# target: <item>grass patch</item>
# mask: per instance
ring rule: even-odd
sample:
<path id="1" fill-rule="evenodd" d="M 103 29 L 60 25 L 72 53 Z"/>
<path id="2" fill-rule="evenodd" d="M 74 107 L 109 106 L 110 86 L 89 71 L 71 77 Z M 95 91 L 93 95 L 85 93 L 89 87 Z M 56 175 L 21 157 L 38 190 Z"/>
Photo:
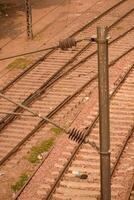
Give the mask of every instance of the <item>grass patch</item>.
<path id="1" fill-rule="evenodd" d="M 41 41 L 41 37 L 38 33 L 37 35 L 35 35 L 33 39 L 35 40 L 33 41 Z"/>
<path id="2" fill-rule="evenodd" d="M 119 26 L 115 29 L 120 30 L 124 29 L 122 28 L 124 27 Z"/>
<path id="3" fill-rule="evenodd" d="M 52 129 L 51 127 L 51 131 L 57 136 L 61 134 L 62 132 L 62 130 L 61 129 L 57 127 L 53 127 Z"/>
<path id="4" fill-rule="evenodd" d="M 24 185 L 28 179 L 29 178 L 27 174 L 25 173 L 23 173 L 19 178 L 19 179 L 15 184 L 11 185 L 11 188 L 13 192 L 16 192 L 20 190 Z"/>
<path id="5" fill-rule="evenodd" d="M 41 153 L 49 151 L 49 149 L 53 146 L 54 142 L 54 138 L 50 138 L 50 139 L 42 141 L 39 145 L 32 147 L 30 152 L 29 153 L 28 157 L 27 158 L 28 161 L 32 163 L 37 163 L 39 162 L 39 158 L 38 157 Z"/>
<path id="6" fill-rule="evenodd" d="M 26 68 L 29 63 L 30 65 L 30 60 L 29 60 L 25 58 L 18 58 L 15 60 L 7 66 L 10 70 L 11 68 L 20 69 L 25 69 Z"/>

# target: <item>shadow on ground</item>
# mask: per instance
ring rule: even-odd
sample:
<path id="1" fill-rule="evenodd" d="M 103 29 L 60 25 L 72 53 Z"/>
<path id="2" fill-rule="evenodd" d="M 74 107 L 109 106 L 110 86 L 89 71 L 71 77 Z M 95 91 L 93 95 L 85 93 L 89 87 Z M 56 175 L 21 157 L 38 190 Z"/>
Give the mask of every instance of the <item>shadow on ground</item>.
<path id="1" fill-rule="evenodd" d="M 25 29 L 25 0 L 1 0 L 0 3 L 0 25 L 1 23 L 0 30 L 0 40 L 5 38 L 9 38 L 12 39 L 16 37 L 18 35 Z M 69 0 L 31 0 L 32 8 L 36 9 L 40 9 L 50 7 L 55 5 L 56 6 L 60 5 L 62 6 L 67 4 L 71 1 Z M 1 43 L 0 46 L 2 46 Z"/>
<path id="2" fill-rule="evenodd" d="M 0 25 L 1 23 L 0 30 L 0 39 L 7 38 L 5 37 L 10 37 L 11 39 L 17 36 L 21 31 L 23 23 L 23 22 L 22 18 L 21 20 L 16 20 L 22 17 L 20 16 L 23 16 L 24 10 L 24 5 L 20 4 L 22 5 L 16 5 L 12 3 L 0 3 Z"/>
<path id="3" fill-rule="evenodd" d="M 44 7 L 50 7 L 54 5 L 61 5 L 59 4 L 64 5 L 65 5 L 69 3 L 71 1 L 69 0 L 41 0 L 43 1 L 36 0 L 32 0 L 31 3 L 32 3 L 32 7 L 36 9 L 36 8 L 39 9 L 40 9 Z"/>

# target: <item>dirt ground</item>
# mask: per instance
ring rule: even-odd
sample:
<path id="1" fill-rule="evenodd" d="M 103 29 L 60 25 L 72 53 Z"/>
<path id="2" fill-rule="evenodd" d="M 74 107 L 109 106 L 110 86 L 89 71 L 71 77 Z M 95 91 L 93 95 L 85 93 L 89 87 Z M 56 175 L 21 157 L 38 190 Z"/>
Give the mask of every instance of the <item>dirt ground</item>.
<path id="1" fill-rule="evenodd" d="M 70 25 L 74 25 L 76 20 L 89 8 L 93 6 L 96 2 L 100 2 L 102 0 L 31 0 L 32 5 L 33 21 L 33 30 L 34 36 L 33 40 L 28 40 L 26 32 L 26 20 L 25 13 L 24 0 L 0 0 L 0 7 L 2 3 L 7 4 L 2 11 L 0 10 L 0 59 L 6 57 L 30 51 L 33 51 L 52 44 L 54 41 L 55 43 L 58 41 L 67 33 L 70 28 Z M 0 169 L 0 200 L 11 200 L 13 196 L 11 189 L 11 184 L 15 182 L 18 178 L 20 173 L 25 169 L 33 171 L 33 165 L 32 167 L 25 163 L 21 159 L 21 163 L 17 163 L 13 169 L 8 168 L 8 164 Z M 87 113 L 95 105 L 97 97 L 96 90 L 91 97 L 89 102 L 86 103 L 77 119 L 74 124 L 77 128 L 81 122 L 83 126 Z M 53 160 L 54 154 L 58 157 L 61 153 L 60 150 L 62 147 L 67 145 L 64 138 L 58 141 L 59 147 L 57 144 L 56 149 L 50 158 L 47 162 L 49 162 L 48 168 L 52 165 L 55 163 L 48 161 Z M 116 69 L 117 74 L 113 73 L 111 80 L 111 82 L 114 82 L 118 75 L 122 70 L 122 66 L 129 65 L 129 59 L 123 63 L 119 63 L 118 69 Z M 17 58 L 4 61 L 0 61 L 0 77 L 6 69 L 8 64 Z M 35 179 L 32 184 L 37 188 L 36 181 Z M 48 172 L 44 167 L 43 175 Z M 31 186 L 31 194 L 35 190 Z M 27 200 L 32 199 L 29 193 L 30 198 L 22 198 Z M 0 86 L 1 88 L 2 82 L 0 78 Z M 3 177 L 2 172 L 6 173 Z M 32 58 L 36 57 L 35 54 Z M 8 162 L 12 162 L 12 158 L 11 160 Z M 20 156 L 24 156 L 20 154 Z M 12 74 L 9 75 L 12 76 Z"/>
<path id="2" fill-rule="evenodd" d="M 41 1 L 37 0 L 31 0 L 32 5 L 33 23 L 33 28 L 34 38 L 31 42 L 27 40 L 26 25 L 25 9 L 23 0 L 6 0 L 0 2 L 0 4 L 4 1 L 4 12 L 0 12 L 0 57 L 2 58 L 21 53 L 29 51 L 37 50 L 39 48 L 43 45 L 47 45 L 48 47 L 50 41 L 66 30 L 72 22 L 82 14 L 88 8 L 97 2 L 97 0 L 94 0 L 90 2 L 87 0 L 52 0 L 54 1 L 46 0 Z M 0 72 L 4 70 L 8 64 L 14 60 L 12 59 L 4 61 L 0 61 Z"/>
<path id="3" fill-rule="evenodd" d="M 46 0 L 41 1 L 37 0 L 31 0 L 32 4 L 33 20 L 33 28 L 34 38 L 31 42 L 27 40 L 26 29 L 26 22 L 24 4 L 23 0 L 1 0 L 0 3 L 1 5 L 2 1 L 7 5 L 4 11 L 0 12 L 0 58 L 8 57 L 9 56 L 26 52 L 36 50 L 43 47 L 48 46 L 53 41 L 59 41 L 62 36 L 69 28 L 71 23 L 72 25 L 78 17 L 80 17 L 83 12 L 95 4 L 99 0 L 93 0 L 89 2 L 89 0 L 52 0 L 54 1 Z M 11 191 L 10 182 L 14 181 L 20 172 L 19 171 L 16 165 L 16 174 L 11 170 L 6 172 L 6 177 L 4 180 L 1 175 L 1 177 L 0 200 L 7 200 L 12 199 L 12 195 Z M 6 69 L 8 64 L 17 58 L 4 61 L 0 61 L 0 76 Z M 1 79 L 0 84 L 1 86 Z M 12 76 L 12 74 L 9 75 Z"/>

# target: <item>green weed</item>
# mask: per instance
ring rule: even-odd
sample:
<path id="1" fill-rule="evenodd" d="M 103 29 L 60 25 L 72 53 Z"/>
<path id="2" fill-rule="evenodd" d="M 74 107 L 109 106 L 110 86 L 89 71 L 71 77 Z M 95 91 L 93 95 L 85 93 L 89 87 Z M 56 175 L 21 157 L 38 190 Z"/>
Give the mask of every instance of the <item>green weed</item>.
<path id="1" fill-rule="evenodd" d="M 122 28 L 124 27 L 119 26 L 115 29 L 120 30 L 124 29 Z"/>
<path id="2" fill-rule="evenodd" d="M 27 160 L 32 163 L 37 163 L 39 162 L 39 158 L 38 157 L 41 153 L 49 151 L 49 149 L 53 146 L 54 142 L 54 138 L 50 138 L 50 139 L 42 141 L 41 144 L 38 145 L 31 148 L 31 152 L 30 150 L 28 157 L 27 158 Z"/>
<path id="3" fill-rule="evenodd" d="M 13 192 L 16 192 L 20 190 L 24 185 L 28 179 L 28 175 L 25 173 L 23 173 L 19 178 L 19 179 L 15 184 L 11 185 L 11 188 Z"/>
<path id="4" fill-rule="evenodd" d="M 15 60 L 7 66 L 7 67 L 11 69 L 11 68 L 22 69 L 26 68 L 29 63 L 30 65 L 30 60 L 28 60 L 25 58 L 18 58 Z"/>
<path id="5" fill-rule="evenodd" d="M 51 127 L 51 131 L 57 136 L 61 134 L 62 132 L 62 130 L 61 129 L 57 127 L 53 127 L 52 129 Z"/>

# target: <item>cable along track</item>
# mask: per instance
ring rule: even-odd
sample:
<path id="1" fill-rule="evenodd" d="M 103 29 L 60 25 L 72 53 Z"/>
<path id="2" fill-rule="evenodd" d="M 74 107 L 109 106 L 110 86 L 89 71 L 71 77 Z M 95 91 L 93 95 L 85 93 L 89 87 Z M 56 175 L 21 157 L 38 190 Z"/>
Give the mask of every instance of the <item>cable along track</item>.
<path id="1" fill-rule="evenodd" d="M 89 52 L 90 50 L 90 54 L 93 54 L 95 49 L 96 49 L 96 45 L 92 45 L 87 42 L 84 41 L 75 51 L 68 50 L 70 51 L 63 52 L 59 50 L 54 50 L 52 55 L 51 53 L 53 52 L 48 53 L 46 59 L 44 57 L 42 63 L 38 65 L 37 61 L 35 65 L 36 67 L 35 69 L 31 68 L 32 70 L 24 77 L 18 81 L 17 80 L 17 85 L 16 85 L 14 80 L 12 83 L 1 90 L 2 93 L 5 93 L 10 95 L 10 97 L 15 98 L 18 102 L 22 101 L 25 105 L 29 103 L 34 101 L 35 98 L 41 94 L 41 90 L 44 93 L 57 79 L 57 77 L 61 76 L 64 72 L 68 70 L 72 67 L 71 64 L 75 64 L 76 59 L 80 58 L 81 59 L 82 54 L 85 58 L 85 50 L 86 50 L 90 47 Z M 92 31 L 96 30 L 94 28 L 94 23 L 103 18 L 107 21 L 105 18 L 109 12 L 112 16 L 111 11 L 113 14 L 114 9 L 118 8 L 119 10 L 118 6 L 122 6 L 122 3 L 126 3 L 128 1 L 121 1 L 121 2 L 117 4 L 117 8 L 114 6 L 102 14 L 98 16 L 95 20 L 91 21 L 88 25 L 82 28 L 81 30 L 77 31 L 78 36 L 80 32 L 81 31 L 85 30 L 85 27 L 87 29 L 83 36 L 88 32 L 88 28 L 92 26 L 93 24 Z M 122 13 L 122 16 L 116 19 L 114 23 L 111 24 L 109 29 L 110 29 L 115 25 L 126 17 L 132 14 L 134 9 L 130 9 L 131 7 L 128 10 L 127 14 Z M 4 111 L 11 111 L 14 107 L 13 105 L 9 104 L 3 100 L 1 100 L 0 103 L 4 109 Z M 80 61 L 76 61 L 77 65 Z M 2 113 L 1 118 L 4 116 Z M 40 63 L 41 61 L 42 57 L 39 61 Z M 108 20 L 109 22 L 109 17 Z M 130 22 L 131 24 L 131 19 Z M 44 67 L 45 64 L 45 69 Z"/>
<path id="2" fill-rule="evenodd" d="M 122 79 L 116 88 L 112 93 L 110 97 L 110 121 L 111 153 L 111 166 L 112 188 L 112 200 L 126 199 L 127 189 L 125 182 L 123 182 L 127 180 L 128 186 L 129 189 L 133 176 L 133 171 L 134 151 L 131 150 L 134 148 L 134 109 L 134 84 L 133 80 L 134 74 L 134 64 L 127 72 Z M 88 144 L 79 144 L 74 150 L 71 156 L 67 162 L 65 166 L 59 165 L 59 170 L 57 167 L 57 171 L 60 171 L 58 177 L 56 171 L 54 172 L 56 181 L 43 199 L 46 200 L 52 199 L 59 200 L 68 199 L 85 200 L 90 198 L 94 200 L 100 196 L 100 174 L 99 157 L 99 153 L 92 147 Z M 95 142 L 99 147 L 99 128 L 98 119 L 99 115 L 96 115 L 92 124 L 88 127 L 89 135 L 89 140 Z M 88 178 L 83 180 L 75 176 L 73 172 L 80 172 L 88 174 Z M 126 173 L 130 171 L 128 170 L 131 169 L 131 173 L 129 173 L 128 180 L 126 177 Z M 98 105 L 94 107 L 94 111 L 98 111 Z M 47 183 L 43 183 L 47 185 Z"/>
<path id="3" fill-rule="evenodd" d="M 45 95 L 44 92 L 48 88 L 44 86 L 43 90 L 40 90 L 31 97 L 27 99 L 22 103 L 28 105 L 34 101 L 36 96 L 37 98 L 35 103 L 31 107 L 36 111 L 40 112 L 48 117 L 52 117 L 56 113 L 77 94 L 78 94 L 92 82 L 97 78 L 96 69 L 97 64 L 96 51 L 94 51 L 91 55 L 87 56 L 84 60 L 80 61 L 80 63 L 73 66 L 69 73 L 65 71 L 66 76 L 62 80 L 62 75 L 56 78 L 58 81 L 56 83 Z M 1 144 L 0 151 L 0 158 L 1 156 L 0 164 L 4 163 L 13 153 L 17 151 L 22 144 L 29 138 L 40 128 L 44 125 L 45 122 L 28 116 L 20 116 L 18 119 L 16 116 L 8 114 L 1 122 L 0 129 L 1 127 L 0 144 Z M 119 47 L 121 43 L 124 44 L 126 48 L 120 50 L 114 57 L 115 58 L 110 60 L 110 66 L 114 65 L 114 63 L 133 50 L 133 42 L 128 43 L 128 38 L 132 37 L 133 33 L 133 28 L 130 29 L 116 37 L 110 43 L 110 47 L 111 51 L 114 51 L 114 46 L 117 42 Z M 20 112 L 22 111 L 19 107 L 14 110 L 14 112 Z M 77 71 L 72 70 L 77 68 Z M 10 138 L 10 140 L 7 141 L 7 138 Z M 88 79 L 90 74 L 90 80 Z M 43 99 L 39 99 L 40 96 Z M 22 127 L 26 127 L 23 130 Z M 55 100 L 53 103 L 53 98 Z M 66 90 L 64 89 L 66 86 Z M 51 81 L 50 84 L 51 86 Z"/>
<path id="4" fill-rule="evenodd" d="M 79 55 L 79 60 L 75 59 L 71 65 L 69 65 L 69 68 L 72 68 L 68 74 L 67 69 L 60 72 L 58 72 L 56 76 L 52 74 L 52 78 L 47 83 L 43 84 L 43 88 L 41 84 L 41 88 L 37 93 L 31 94 L 30 98 L 26 100 L 28 103 L 27 105 L 31 106 L 34 110 L 40 111 L 44 114 L 49 117 L 53 117 L 55 113 L 57 113 L 66 103 L 71 101 L 71 98 L 75 97 L 75 95 L 80 93 L 94 81 L 95 81 L 97 77 L 96 70 L 96 49 L 95 45 L 88 44 L 85 42 L 83 42 L 85 47 L 81 51 L 81 45 L 83 48 L 83 44 L 78 46 L 75 53 Z M 22 116 L 18 118 L 13 115 L 7 115 L 7 121 L 2 118 L 2 122 L 6 124 L 1 124 L 1 133 L 0 140 L 1 138 L 0 161 L 1 166 L 8 158 L 15 153 L 24 142 L 45 124 L 45 121 L 41 121 L 28 117 Z M 133 25 L 131 19 L 131 15 L 133 15 L 133 9 L 130 9 L 127 14 L 123 14 L 124 17 L 119 19 L 117 24 L 116 21 L 111 23 L 110 34 L 112 38 L 110 42 L 110 49 L 111 55 L 110 66 L 112 66 L 120 59 L 126 55 L 130 52 L 133 52 Z M 12 90 L 12 86 L 6 90 L 2 92 L 10 96 L 12 93 L 10 89 Z M 73 84 L 74 86 L 76 82 L 80 82 L 77 86 L 77 90 L 70 90 L 69 86 L 71 89 Z M 57 98 L 60 96 L 58 92 L 57 91 L 62 90 L 66 94 L 61 98 Z M 48 104 L 48 107 L 46 107 L 48 101 L 49 103 L 55 98 L 56 100 L 56 105 Z M 85 36 L 89 36 L 88 30 L 86 30 L 85 33 L 80 35 L 80 38 Z M 62 87 L 59 88 L 59 85 L 65 86 L 68 85 L 68 91 L 64 91 L 64 88 Z M 18 91 L 18 95 L 13 97 L 18 99 L 19 102 L 21 100 Z M 13 107 L 7 107 L 7 111 L 12 111 Z M 62 78 L 62 73 L 65 74 L 65 82 Z M 11 144 L 6 141 L 10 138 L 9 142 L 13 142 L 13 146 L 9 145 Z M 19 112 L 23 112 L 19 107 L 18 110 L 13 110 Z M 74 78 L 74 82 L 70 83 L 72 78 Z M 75 73 L 73 70 L 74 68 L 78 70 Z M 91 28 L 95 31 L 95 25 Z M 69 51 L 68 54 L 72 54 L 72 51 Z M 86 71 L 83 71 L 83 64 Z M 91 76 L 89 81 L 89 73 Z M 92 29 L 90 34 L 92 35 Z M 81 76 L 81 79 L 77 78 Z M 25 104 L 25 98 L 23 102 Z M 25 111 L 24 114 L 28 114 Z M 114 49 L 114 44 L 116 49 Z M 87 67 L 89 71 L 87 72 Z M 80 53 L 77 51 L 80 50 Z M 54 95 L 55 89 L 56 91 Z M 30 122 L 32 119 L 32 123 Z M 11 124 L 7 124 L 11 122 Z M 48 87 L 51 86 L 51 88 Z M 37 102 L 34 101 L 37 100 Z"/>
<path id="5" fill-rule="evenodd" d="M 27 82 L 27 78 L 22 81 L 22 85 L 18 85 L 14 87 L 10 90 L 6 92 L 7 95 L 11 95 L 9 96 L 14 99 L 15 98 L 19 103 L 21 99 L 24 105 L 28 105 L 31 103 L 32 103 L 48 90 L 50 86 L 52 86 L 57 81 L 68 73 L 69 73 L 76 68 L 78 71 L 78 67 L 79 69 L 83 63 L 87 61 L 95 55 L 96 55 L 96 51 L 93 51 L 93 53 L 88 54 L 87 47 L 90 47 L 91 45 L 92 44 L 87 44 L 83 49 L 79 51 L 78 55 L 82 53 L 84 49 L 84 58 L 80 59 L 80 61 L 74 62 L 72 65 L 70 60 L 67 64 L 64 65 L 62 69 L 70 64 L 71 64 L 69 68 L 69 69 L 66 70 L 61 72 L 62 73 L 56 72 L 57 73 L 51 76 L 53 77 L 49 79 L 44 83 L 36 90 L 28 96 L 28 94 L 31 90 L 31 92 L 33 91 L 30 89 L 34 89 L 36 87 L 31 81 L 30 86 Z M 10 112 L 14 107 L 15 106 L 2 99 L 0 99 L 0 104 L 3 108 L 2 107 L 3 110 L 1 111 Z M 112 24 L 110 25 L 109 30 L 119 23 L 120 25 L 120 21 L 122 18 L 122 20 L 126 17 L 128 17 L 128 21 L 130 16 L 133 13 L 134 9 L 131 9 L 127 14 L 123 15 L 123 19 L 122 17 L 117 20 Z M 3 122 L 10 121 L 9 118 L 13 118 L 15 117 L 10 115 L 6 115 L 4 116 L 6 117 L 2 118 L 4 114 L 1 114 L 1 127 L 3 127 Z M 115 37 L 110 43 L 114 42 L 122 37 L 123 37 L 122 31 L 117 31 L 120 32 L 121 32 L 119 36 Z M 128 31 L 134 30 L 132 29 L 134 28 L 129 28 L 132 26 L 130 22 L 129 27 Z M 20 112 L 21 109 L 19 108 L 14 109 L 18 112 Z M 34 76 L 34 74 L 32 79 L 35 83 Z M 42 76 L 43 81 L 44 80 L 44 76 Z M 127 34 L 127 30 L 126 32 L 123 34 Z M 30 88 L 28 90 L 28 87 L 32 87 Z M 88 50 L 92 51 L 91 49 Z M 91 73 L 93 70 L 92 68 Z M 115 36 L 117 34 L 116 32 Z M 23 84 L 27 83 L 26 84 L 26 85 Z M 22 91 L 19 90 L 22 89 Z M 82 75 L 84 74 L 83 72 Z M 24 88 L 24 92 L 23 90 Z M 25 92 L 25 96 L 24 94 Z"/>
<path id="6" fill-rule="evenodd" d="M 111 6 L 111 7 L 108 5 L 109 8 L 105 10 L 105 5 L 104 7 L 98 16 L 93 19 L 94 20 L 89 21 L 88 16 L 88 15 L 85 16 L 86 21 L 87 21 L 85 25 L 83 27 L 83 20 L 81 23 L 81 19 L 79 25 L 76 29 L 76 30 L 73 31 L 73 34 L 69 34 L 69 36 L 67 37 L 77 36 L 80 32 L 84 30 L 84 29 L 89 27 L 99 19 L 117 7 L 127 2 L 129 0 L 122 0 L 118 2 Z M 1 90 L 1 91 L 5 91 L 9 88 L 11 87 L 28 73 L 35 68 L 37 68 L 40 63 L 41 63 L 50 56 L 54 54 L 56 50 L 57 56 L 58 58 L 59 52 L 58 53 L 57 49 L 54 49 L 49 51 L 38 59 L 31 65 L 25 70 L 12 80 L 6 85 Z M 86 15 L 88 12 L 88 9 L 87 11 Z M 109 3 L 110 5 L 112 4 L 110 3 Z M 7 74 L 3 75 L 6 76 L 6 75 Z M 103 10 L 104 8 L 104 12 Z"/>

